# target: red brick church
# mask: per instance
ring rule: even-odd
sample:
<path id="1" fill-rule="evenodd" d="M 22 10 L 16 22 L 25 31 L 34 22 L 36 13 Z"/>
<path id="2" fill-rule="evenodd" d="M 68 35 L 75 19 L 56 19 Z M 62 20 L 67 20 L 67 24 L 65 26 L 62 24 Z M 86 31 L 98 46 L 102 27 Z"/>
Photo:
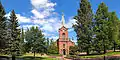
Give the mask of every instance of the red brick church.
<path id="1" fill-rule="evenodd" d="M 65 27 L 65 22 L 64 15 L 62 15 L 62 26 L 63 27 L 59 28 L 59 37 L 57 41 L 58 51 L 59 49 L 59 54 L 66 55 L 70 54 L 69 53 L 69 48 L 70 46 L 74 46 L 74 42 L 71 41 L 68 36 L 68 28 Z"/>

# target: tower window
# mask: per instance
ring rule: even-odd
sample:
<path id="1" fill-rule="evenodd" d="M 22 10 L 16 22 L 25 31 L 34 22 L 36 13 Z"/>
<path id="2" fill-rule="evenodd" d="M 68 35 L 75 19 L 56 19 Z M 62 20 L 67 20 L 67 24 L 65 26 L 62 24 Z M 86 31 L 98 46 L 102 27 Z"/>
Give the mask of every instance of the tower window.
<path id="1" fill-rule="evenodd" d="M 63 33 L 62 36 L 63 40 L 65 40 L 65 33 Z"/>
<path id="2" fill-rule="evenodd" d="M 65 48 L 65 44 L 63 44 L 63 48 Z"/>

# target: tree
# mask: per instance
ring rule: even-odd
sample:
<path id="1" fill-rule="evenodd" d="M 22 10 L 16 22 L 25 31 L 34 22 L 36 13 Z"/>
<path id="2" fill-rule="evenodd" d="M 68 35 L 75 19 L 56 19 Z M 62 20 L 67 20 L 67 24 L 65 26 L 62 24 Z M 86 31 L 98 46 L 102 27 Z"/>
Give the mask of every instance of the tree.
<path id="1" fill-rule="evenodd" d="M 26 46 L 25 43 L 24 39 L 25 41 L 25 35 L 23 27 L 21 30 L 20 39 L 20 53 L 25 53 L 27 50 L 25 46 Z"/>
<path id="2" fill-rule="evenodd" d="M 118 37 L 118 42 L 119 40 L 118 44 L 117 42 L 118 48 L 120 51 L 120 20 L 118 20 L 118 25 L 119 29 L 118 30 L 119 32 Z"/>
<path id="3" fill-rule="evenodd" d="M 0 48 L 1 54 L 4 48 L 5 50 L 6 44 L 6 39 L 7 41 L 6 36 L 7 36 L 6 29 L 7 31 L 6 27 L 6 23 L 7 19 L 6 20 L 5 13 L 6 15 L 4 8 L 0 2 Z"/>
<path id="4" fill-rule="evenodd" d="M 110 12 L 109 15 L 109 40 L 113 42 L 110 43 L 113 43 L 114 51 L 115 53 L 116 45 L 119 44 L 120 41 L 118 40 L 119 34 L 119 28 L 118 23 L 119 21 L 117 20 L 119 20 L 115 12 Z"/>
<path id="5" fill-rule="evenodd" d="M 21 39 L 21 43 L 24 43 L 25 35 L 23 27 L 21 30 L 21 37 L 20 35 Z"/>
<path id="6" fill-rule="evenodd" d="M 69 51 L 70 49 L 69 54 L 71 55 L 75 55 L 78 50 L 78 46 L 74 45 L 76 46 L 70 46 Z"/>
<path id="7" fill-rule="evenodd" d="M 34 53 L 34 57 L 35 57 L 35 53 L 46 53 L 47 48 L 46 47 L 46 43 L 43 33 L 42 35 L 42 31 L 37 28 L 39 27 L 34 28 L 36 27 L 32 27 L 27 31 L 25 33 L 25 38 L 27 47 L 29 47 L 29 52 L 33 52 Z"/>
<path id="8" fill-rule="evenodd" d="M 46 42 L 47 47 L 49 47 L 50 43 L 49 38 L 48 39 L 47 37 Z"/>
<path id="9" fill-rule="evenodd" d="M 54 39 L 51 39 L 51 42 L 48 48 L 48 53 L 51 54 L 58 54 L 58 49 L 57 42 L 53 42 L 52 40 Z"/>
<path id="10" fill-rule="evenodd" d="M 98 7 L 95 17 L 95 28 L 94 26 L 95 31 L 94 29 L 95 34 L 95 38 L 96 38 L 94 42 L 95 42 L 95 47 L 99 49 L 98 50 L 94 49 L 100 53 L 102 49 L 103 51 L 104 49 L 104 53 L 106 53 L 106 49 L 110 48 L 109 47 L 109 42 L 110 44 L 108 37 L 108 29 L 109 31 L 108 26 L 108 14 L 109 16 L 108 11 L 108 7 L 102 2 Z"/>
<path id="11" fill-rule="evenodd" d="M 18 54 L 20 49 L 19 48 L 20 43 L 19 45 L 20 39 L 20 33 L 19 24 L 15 13 L 13 9 L 10 15 L 9 24 L 9 30 L 8 28 L 10 36 L 9 43 L 9 49 L 11 53 L 10 54 L 14 55 Z"/>
<path id="12" fill-rule="evenodd" d="M 50 44 L 49 38 L 46 38 L 46 43 L 47 49 L 47 53 L 48 55 L 49 48 L 47 48 L 51 45 Z"/>
<path id="13" fill-rule="evenodd" d="M 75 21 L 76 19 L 76 23 L 77 24 L 73 25 L 73 27 L 77 35 L 77 42 L 80 50 L 87 52 L 88 55 L 91 49 L 92 44 L 91 46 L 92 34 L 92 25 L 93 15 L 90 3 L 88 0 L 81 0 L 80 5 L 80 9 L 78 9 L 78 13 L 77 16 L 74 17 Z"/>

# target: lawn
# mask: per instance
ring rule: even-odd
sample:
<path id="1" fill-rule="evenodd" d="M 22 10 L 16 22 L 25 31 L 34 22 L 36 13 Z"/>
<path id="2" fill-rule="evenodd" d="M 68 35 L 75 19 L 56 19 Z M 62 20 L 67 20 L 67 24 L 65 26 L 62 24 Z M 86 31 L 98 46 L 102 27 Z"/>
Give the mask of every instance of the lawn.
<path id="1" fill-rule="evenodd" d="M 120 54 L 120 52 L 107 52 L 109 53 L 98 55 L 92 55 L 80 56 L 80 58 L 98 58 L 106 56 L 111 56 Z"/>
<path id="2" fill-rule="evenodd" d="M 46 56 L 41 56 L 40 54 L 36 53 L 36 55 L 34 59 L 33 53 L 27 53 L 21 56 L 16 56 L 16 60 L 58 60 L 58 58 L 54 58 Z M 0 56 L 4 56 L 2 57 L 6 56 L 7 57 L 9 55 L 4 55 L 0 54 Z"/>
<path id="3" fill-rule="evenodd" d="M 17 57 L 17 59 L 30 60 L 59 60 L 57 58 L 53 58 L 45 57 L 35 57 L 35 58 L 32 56 L 26 56 L 24 57 Z"/>
<path id="4" fill-rule="evenodd" d="M 27 53 L 21 56 L 17 56 L 17 58 L 20 58 L 21 60 L 21 58 L 25 60 L 59 60 L 56 58 L 52 58 L 46 55 L 41 56 L 41 54 L 36 53 L 35 55 L 35 59 L 33 56 L 35 54 L 32 53 Z"/>
<path id="5" fill-rule="evenodd" d="M 68 55 L 67 58 L 103 58 L 105 55 L 105 57 L 109 57 L 115 55 L 120 55 L 120 52 L 109 52 L 105 54 L 96 55 L 98 54 L 94 55 L 96 54 L 92 55 L 94 54 L 88 55 L 77 56 L 75 55 Z"/>

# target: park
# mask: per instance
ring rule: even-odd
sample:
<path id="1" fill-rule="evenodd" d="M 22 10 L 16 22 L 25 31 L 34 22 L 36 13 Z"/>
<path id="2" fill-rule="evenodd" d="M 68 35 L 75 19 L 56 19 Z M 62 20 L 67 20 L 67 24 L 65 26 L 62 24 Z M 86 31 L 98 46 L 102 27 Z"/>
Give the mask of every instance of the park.
<path id="1" fill-rule="evenodd" d="M 76 14 L 71 18 L 73 19 L 68 19 L 68 17 L 63 10 L 62 15 L 60 12 L 59 14 L 55 12 L 54 6 L 58 4 L 51 2 L 51 0 L 30 0 L 31 4 L 32 4 L 32 8 L 31 13 L 33 14 L 28 13 L 28 14 L 23 13 L 22 12 L 23 16 L 17 13 L 16 14 L 17 9 L 14 9 L 9 6 L 9 7 L 13 10 L 8 12 L 8 5 L 6 8 L 6 1 L 1 1 L 0 4 L 0 60 L 120 60 L 120 19 L 117 10 L 114 11 L 109 9 L 110 6 L 106 6 L 110 4 L 108 4 L 107 3 L 103 1 L 98 4 L 96 9 L 92 7 L 93 5 L 93 1 L 89 0 L 80 0 L 76 2 L 79 4 L 79 7 L 73 10 L 77 11 L 72 13 Z M 28 16 L 29 14 L 34 16 L 30 16 L 29 18 L 24 16 L 24 15 Z M 56 17 L 57 15 L 61 17 Z M 20 5 L 19 8 L 21 7 Z"/>

